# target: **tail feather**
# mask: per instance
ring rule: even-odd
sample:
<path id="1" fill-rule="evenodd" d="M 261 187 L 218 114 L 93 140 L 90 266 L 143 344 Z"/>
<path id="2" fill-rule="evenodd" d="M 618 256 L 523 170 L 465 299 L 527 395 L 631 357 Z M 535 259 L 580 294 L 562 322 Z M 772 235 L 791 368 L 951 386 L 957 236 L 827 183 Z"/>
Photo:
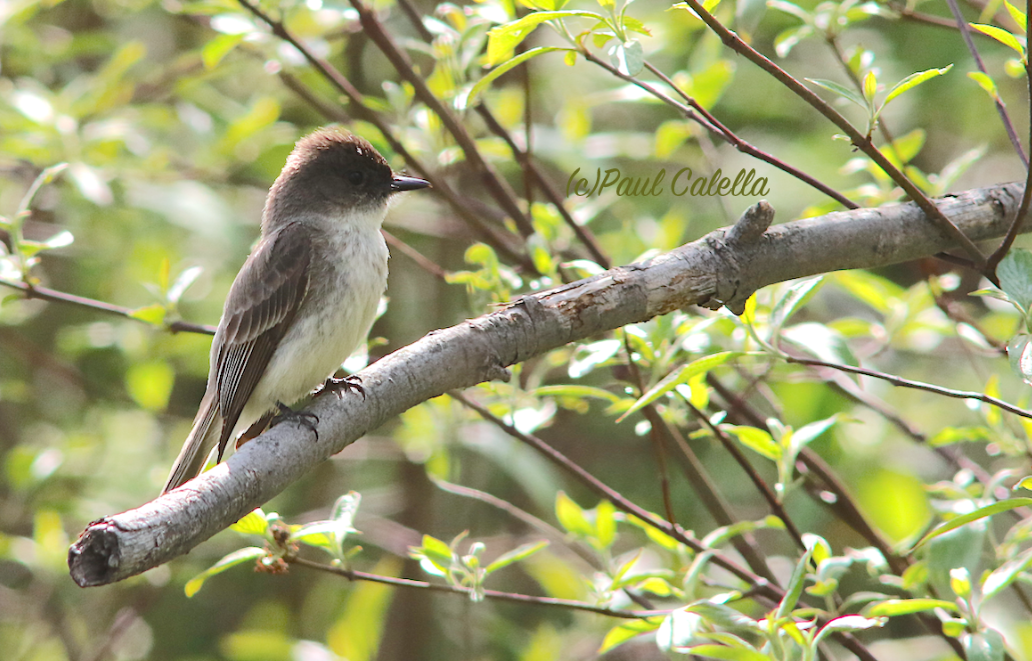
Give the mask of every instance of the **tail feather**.
<path id="1" fill-rule="evenodd" d="M 222 418 L 217 411 L 218 407 L 214 397 L 208 393 L 203 399 L 192 429 L 184 444 L 182 449 L 174 464 L 167 481 L 161 493 L 162 495 L 180 486 L 201 473 L 214 446 L 220 435 L 222 424 Z"/>

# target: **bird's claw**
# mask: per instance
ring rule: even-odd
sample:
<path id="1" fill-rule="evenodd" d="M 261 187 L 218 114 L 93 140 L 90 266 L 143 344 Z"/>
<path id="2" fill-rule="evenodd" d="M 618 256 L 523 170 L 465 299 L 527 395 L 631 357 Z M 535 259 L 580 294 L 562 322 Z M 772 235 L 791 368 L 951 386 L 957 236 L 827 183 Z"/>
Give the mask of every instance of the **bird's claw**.
<path id="1" fill-rule="evenodd" d="M 279 413 L 272 419 L 271 424 L 272 427 L 287 421 L 293 421 L 313 432 L 318 442 L 319 436 L 317 426 L 319 419 L 317 415 L 311 412 L 303 410 L 297 412 L 281 402 L 277 402 L 277 406 Z"/>
<path id="2" fill-rule="evenodd" d="M 365 398 L 365 391 L 361 383 L 361 378 L 357 375 L 349 375 L 342 378 L 337 378 L 332 376 L 328 377 L 324 383 L 316 389 L 313 396 L 318 396 L 329 391 L 335 393 L 339 399 L 343 399 L 345 392 L 354 391 L 362 395 L 363 399 Z"/>

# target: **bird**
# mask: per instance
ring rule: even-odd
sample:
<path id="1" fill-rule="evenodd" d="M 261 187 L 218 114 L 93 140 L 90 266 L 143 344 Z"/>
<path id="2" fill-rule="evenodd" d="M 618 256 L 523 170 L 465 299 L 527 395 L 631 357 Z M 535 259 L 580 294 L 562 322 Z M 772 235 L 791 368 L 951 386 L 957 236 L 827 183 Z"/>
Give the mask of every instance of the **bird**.
<path id="1" fill-rule="evenodd" d="M 387 282 L 389 252 L 380 230 L 391 199 L 398 193 L 430 187 L 426 179 L 394 173 L 382 155 L 365 139 L 340 127 L 321 127 L 298 141 L 268 193 L 262 214 L 260 238 L 231 285 L 211 347 L 207 385 L 190 432 L 161 492 L 168 493 L 201 473 L 217 443 L 216 462 L 221 461 L 229 440 L 240 434 L 248 438 L 262 432 L 276 413 L 283 413 L 320 384 L 362 390 L 355 382 L 332 380 L 333 373 L 367 336 Z"/>

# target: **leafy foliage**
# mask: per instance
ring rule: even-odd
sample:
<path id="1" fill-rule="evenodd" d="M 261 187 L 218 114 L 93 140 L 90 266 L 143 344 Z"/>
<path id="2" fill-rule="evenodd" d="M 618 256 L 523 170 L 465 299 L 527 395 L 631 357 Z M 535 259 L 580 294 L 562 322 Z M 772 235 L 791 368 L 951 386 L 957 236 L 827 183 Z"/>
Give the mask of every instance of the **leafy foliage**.
<path id="1" fill-rule="evenodd" d="M 679 310 L 515 365 L 512 379 L 424 402 L 294 486 L 270 505 L 286 517 L 259 510 L 181 560 L 106 590 L 80 591 L 66 578 L 66 547 L 86 522 L 156 495 L 204 390 L 209 340 L 188 324 L 214 324 L 234 275 L 257 234 L 262 198 L 295 140 L 316 125 L 339 121 L 371 140 L 394 166 L 434 177 L 436 197 L 398 203 L 387 219 L 393 242 L 389 298 L 366 349 L 373 359 L 429 332 L 538 291 L 656 255 L 734 221 L 755 198 L 620 194 L 657 173 L 754 170 L 768 182 L 779 220 L 817 216 L 853 205 L 870 207 L 1022 177 L 1023 167 L 993 106 L 1004 101 L 1014 125 L 1027 109 L 1025 12 L 1006 0 L 971 23 L 986 69 L 977 68 L 958 31 L 922 26 L 929 5 L 866 2 L 530 0 L 416 5 L 405 2 L 67 0 L 0 5 L 0 458 L 0 647 L 14 659 L 232 659 L 584 658 L 589 650 L 742 660 L 831 658 L 879 646 L 877 658 L 1032 659 L 1030 418 L 1024 412 L 1032 379 L 1032 255 L 1021 244 L 998 263 L 993 286 L 972 270 L 924 261 L 881 270 L 830 273 L 767 287 L 751 297 L 741 318 L 727 311 Z M 592 195 L 562 192 L 564 181 L 612 171 L 626 184 Z M 821 97 L 857 125 L 849 146 L 815 107 Z M 754 47 L 800 85 L 795 94 L 748 53 Z"/>

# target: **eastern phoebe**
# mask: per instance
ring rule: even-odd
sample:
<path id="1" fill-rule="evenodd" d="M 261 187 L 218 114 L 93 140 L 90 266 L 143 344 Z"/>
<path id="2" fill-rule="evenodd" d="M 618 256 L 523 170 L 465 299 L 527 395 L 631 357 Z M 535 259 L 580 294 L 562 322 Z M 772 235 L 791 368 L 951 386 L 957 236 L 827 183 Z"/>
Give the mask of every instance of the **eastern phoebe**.
<path id="1" fill-rule="evenodd" d="M 174 489 L 201 473 L 217 440 L 219 462 L 230 438 L 245 430 L 256 436 L 268 423 L 273 412 L 297 401 L 334 373 L 368 333 L 387 280 L 388 250 L 380 230 L 392 194 L 430 186 L 426 180 L 394 174 L 384 158 L 363 138 L 335 129 L 323 128 L 299 140 L 265 200 L 260 241 L 244 263 L 229 292 L 211 350 L 207 388 L 190 432 L 161 493 Z"/>

